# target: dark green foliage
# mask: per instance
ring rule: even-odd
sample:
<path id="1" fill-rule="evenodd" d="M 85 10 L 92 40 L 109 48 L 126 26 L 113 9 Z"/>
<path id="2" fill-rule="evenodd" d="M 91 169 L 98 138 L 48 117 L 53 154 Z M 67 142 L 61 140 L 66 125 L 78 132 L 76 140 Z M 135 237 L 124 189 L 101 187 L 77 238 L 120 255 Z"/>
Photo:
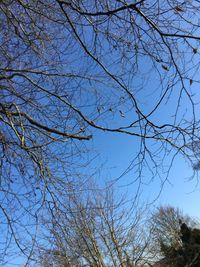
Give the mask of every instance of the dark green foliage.
<path id="1" fill-rule="evenodd" d="M 178 248 L 173 246 L 174 245 L 168 246 L 161 242 L 160 244 L 160 248 L 164 256 L 165 262 L 164 266 L 171 267 L 200 267 L 200 229 L 192 228 L 188 227 L 186 223 L 181 223 L 180 228 L 180 236 L 182 243 Z"/>
<path id="2" fill-rule="evenodd" d="M 191 231 L 188 226 L 184 223 L 182 223 L 180 229 L 181 227 L 181 239 L 183 243 L 183 244 L 187 244 L 190 243 L 191 239 Z"/>

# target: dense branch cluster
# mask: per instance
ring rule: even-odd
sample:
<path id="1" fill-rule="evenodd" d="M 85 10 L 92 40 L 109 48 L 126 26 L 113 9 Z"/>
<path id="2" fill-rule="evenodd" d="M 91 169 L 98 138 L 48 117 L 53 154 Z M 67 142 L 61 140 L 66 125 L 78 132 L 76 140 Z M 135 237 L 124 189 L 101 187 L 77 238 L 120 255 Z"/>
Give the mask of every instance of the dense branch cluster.
<path id="1" fill-rule="evenodd" d="M 123 0 L 50 0 L 46 1 L 10 0 L 2 0 L 0 4 L 0 126 L 0 173 L 0 210 L 8 231 L 5 237 L 6 249 L 10 247 L 10 241 L 14 239 L 21 251 L 27 255 L 26 243 L 21 244 L 19 233 L 16 229 L 25 227 L 32 240 L 33 233 L 29 229 L 30 225 L 25 218 L 25 214 L 36 222 L 40 211 L 49 201 L 56 202 L 63 191 L 79 174 L 78 168 L 87 164 L 83 154 L 87 151 L 87 143 L 99 133 L 121 134 L 131 136 L 139 146 L 131 167 L 135 168 L 137 179 L 142 182 L 142 171 L 145 166 L 153 179 L 164 169 L 166 159 L 168 171 L 176 155 L 181 152 L 190 162 L 195 170 L 199 170 L 199 154 L 196 149 L 199 139 L 198 96 L 199 46 L 200 34 L 199 30 L 200 8 L 199 1 L 158 0 L 154 1 L 144 0 L 137 1 Z M 3 247 L 1 255 L 7 255 Z M 20 223 L 17 218 L 23 217 Z"/>

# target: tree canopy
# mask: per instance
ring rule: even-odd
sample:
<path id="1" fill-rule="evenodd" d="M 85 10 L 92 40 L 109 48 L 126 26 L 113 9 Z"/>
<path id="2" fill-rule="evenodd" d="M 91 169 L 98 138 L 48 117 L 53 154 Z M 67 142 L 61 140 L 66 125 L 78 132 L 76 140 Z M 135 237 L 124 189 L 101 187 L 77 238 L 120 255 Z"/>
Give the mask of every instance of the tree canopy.
<path id="1" fill-rule="evenodd" d="M 199 30 L 200 8 L 199 1 L 156 0 L 152 2 L 148 0 L 133 1 L 127 0 L 42 0 L 38 1 L 20 0 L 1 0 L 0 5 L 0 121 L 0 176 L 0 213 L 2 220 L 3 241 L 0 247 L 0 261 L 5 259 L 14 246 L 29 258 L 33 248 L 27 245 L 30 241 L 36 242 L 36 235 L 40 213 L 44 210 L 63 201 L 68 193 L 72 184 L 80 187 L 89 176 L 86 166 L 92 161 L 88 153 L 89 145 L 98 134 L 119 134 L 133 138 L 136 150 L 131 166 L 134 170 L 133 181 L 144 182 L 143 169 L 148 171 L 149 180 L 162 177 L 162 184 L 166 181 L 168 172 L 173 164 L 176 155 L 183 155 L 196 172 L 199 168 L 199 106 L 197 101 L 199 94 L 199 46 L 200 34 Z"/>

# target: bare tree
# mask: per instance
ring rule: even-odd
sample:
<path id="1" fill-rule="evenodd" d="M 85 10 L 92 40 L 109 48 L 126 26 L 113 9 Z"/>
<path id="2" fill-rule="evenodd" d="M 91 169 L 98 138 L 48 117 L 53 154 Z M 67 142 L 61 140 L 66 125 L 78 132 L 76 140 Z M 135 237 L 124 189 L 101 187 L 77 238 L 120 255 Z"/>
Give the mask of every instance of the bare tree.
<path id="1" fill-rule="evenodd" d="M 56 266 L 62 267 L 79 266 L 125 266 L 146 266 L 145 259 L 149 238 L 148 234 L 145 232 L 144 221 L 144 217 L 145 208 L 139 208 L 138 203 L 131 204 L 126 202 L 124 197 L 117 200 L 113 193 L 112 188 L 105 191 L 99 190 L 88 194 L 81 194 L 73 193 L 67 203 L 71 203 L 69 206 L 60 208 L 52 207 L 48 218 L 43 219 L 45 237 L 42 243 L 44 245 L 39 246 L 39 259 L 38 263 L 45 267 Z"/>
<path id="2" fill-rule="evenodd" d="M 124 200 L 119 202 L 114 201 L 113 195 L 110 190 L 105 193 L 96 192 L 95 197 L 90 199 L 88 195 L 84 202 L 80 195 L 74 195 L 70 212 L 65 210 L 52 209 L 50 218 L 44 220 L 44 225 L 48 231 L 44 231 L 46 237 L 43 246 L 39 246 L 38 254 L 38 263 L 45 267 L 56 266 L 60 267 L 65 266 L 122 266 L 126 267 L 141 266 L 155 267 L 174 266 L 198 266 L 199 262 L 199 251 L 200 237 L 199 222 L 184 214 L 178 209 L 170 206 L 158 208 L 152 217 L 147 216 L 147 213 L 138 209 L 138 203 L 135 207 L 126 206 Z"/>
<path id="3" fill-rule="evenodd" d="M 87 142 L 98 132 L 119 133 L 133 137 L 138 144 L 137 153 L 131 166 L 135 168 L 137 181 L 142 182 L 142 169 L 147 168 L 153 180 L 165 170 L 165 158 L 169 170 L 176 155 L 180 153 L 190 161 L 195 170 L 198 170 L 198 154 L 194 148 L 199 142 L 199 123 L 196 86 L 199 82 L 199 1 L 153 1 L 98 0 L 92 1 L 76 0 L 50 0 L 46 1 L 2 0 L 0 4 L 0 58 L 1 62 L 0 71 L 0 120 L 1 124 L 0 135 L 1 152 L 0 209 L 2 220 L 8 231 L 1 230 L 6 233 L 1 250 L 2 259 L 13 241 L 26 256 L 31 254 L 32 248 L 28 252 L 26 243 L 21 235 L 22 229 L 26 229 L 26 235 L 35 240 L 31 223 L 37 222 L 39 213 L 49 201 L 59 202 L 59 196 L 68 185 L 79 176 L 78 168 L 85 165 L 87 161 L 84 157 L 84 152 L 87 152 Z"/>

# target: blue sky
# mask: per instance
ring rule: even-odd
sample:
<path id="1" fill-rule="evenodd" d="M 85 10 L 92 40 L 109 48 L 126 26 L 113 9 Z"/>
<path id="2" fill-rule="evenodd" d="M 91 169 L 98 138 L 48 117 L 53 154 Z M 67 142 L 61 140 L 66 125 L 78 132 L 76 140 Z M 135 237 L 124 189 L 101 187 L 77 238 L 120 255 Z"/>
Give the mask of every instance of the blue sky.
<path id="1" fill-rule="evenodd" d="M 153 204 L 153 206 L 166 205 L 171 205 L 179 208 L 192 217 L 198 217 L 200 220 L 200 213 L 199 206 L 200 194 L 199 190 L 198 177 L 196 176 L 191 180 L 193 173 L 192 167 L 188 163 L 182 156 L 177 156 L 171 169 L 169 175 L 168 180 L 165 184 L 159 197 Z M 102 133 L 95 136 L 94 143 L 99 154 L 99 158 L 103 163 L 100 173 L 101 180 L 113 180 L 120 176 L 128 166 L 132 160 L 135 153 L 136 141 L 134 138 L 123 135 L 108 135 Z M 161 184 L 157 177 L 157 179 L 147 185 L 143 185 L 141 199 L 143 201 L 151 202 L 160 193 Z M 130 183 L 134 180 L 135 174 L 133 169 L 125 175 L 121 177 L 117 184 L 121 189 L 124 185 L 124 189 L 128 188 L 130 195 L 135 189 L 135 184 Z M 144 170 L 143 176 L 148 175 Z M 164 176 L 166 175 L 161 173 L 161 177 Z"/>
<path id="2" fill-rule="evenodd" d="M 141 201 L 148 202 L 153 202 L 152 207 L 162 205 L 170 205 L 178 207 L 191 216 L 200 218 L 200 211 L 198 206 L 199 200 L 199 185 L 196 178 L 190 179 L 193 173 L 192 167 L 182 156 L 177 156 L 169 173 L 168 179 L 161 191 L 161 186 L 166 174 L 167 166 L 170 164 L 171 156 L 167 156 L 163 164 L 163 169 L 159 169 L 159 175 L 152 177 L 150 171 L 144 168 L 140 176 L 142 180 L 140 189 L 141 195 Z M 97 181 L 101 186 L 106 181 L 112 181 L 117 180 L 116 185 L 120 191 L 128 192 L 127 198 L 133 198 L 137 190 L 138 182 L 133 182 L 138 174 L 138 170 L 132 168 L 125 175 L 121 175 L 131 164 L 139 148 L 139 139 L 135 137 L 122 134 L 99 131 L 94 130 L 93 134 L 94 138 L 89 143 L 89 147 L 95 151 L 90 156 L 98 155 L 89 167 L 93 170 L 98 169 Z M 138 62 L 140 71 L 138 71 L 135 79 L 133 70 L 133 77 L 123 73 L 123 67 L 127 70 L 132 70 L 134 59 L 134 55 L 127 51 L 130 61 L 129 63 L 121 61 L 121 55 L 119 51 L 110 51 L 110 48 L 104 39 L 104 48 L 101 60 L 110 72 L 116 75 L 122 74 L 124 84 L 128 85 L 129 89 L 133 90 L 142 111 L 146 114 L 150 111 L 158 100 L 162 90 L 167 88 L 168 78 L 174 76 L 174 68 L 170 69 L 170 61 L 166 60 L 169 71 L 162 69 L 162 64 L 154 62 L 152 63 L 147 56 L 141 56 Z M 106 108 L 107 112 L 110 106 L 120 102 L 119 97 L 123 98 L 125 94 L 119 86 L 108 77 L 102 75 L 102 69 L 94 64 L 93 60 L 86 58 L 84 52 L 80 52 L 80 45 L 74 45 L 71 57 L 66 53 L 65 58 L 66 70 L 81 72 L 83 70 L 88 68 L 88 73 L 103 79 L 105 83 L 86 82 L 80 90 L 80 84 L 75 81 L 71 83 L 75 96 L 73 100 L 79 108 L 82 103 L 89 105 L 80 108 L 91 119 L 99 114 L 96 109 L 96 102 L 101 104 L 101 99 Z M 124 105 L 122 102 L 120 107 L 114 107 L 116 115 L 109 113 L 108 120 L 103 121 L 105 118 L 96 121 L 101 125 L 107 125 L 111 128 L 123 122 L 125 125 L 133 121 L 137 115 L 129 100 Z M 170 99 L 167 103 L 162 103 L 162 107 L 151 117 L 152 121 L 159 123 L 168 123 L 173 121 L 173 115 L 176 109 L 177 97 L 180 89 L 180 83 L 172 88 Z M 188 99 L 182 97 L 179 116 L 179 120 L 186 110 L 188 116 L 181 118 L 190 119 L 191 112 Z M 160 71 L 161 76 L 164 80 L 162 89 L 158 79 L 159 75 L 155 75 L 155 70 L 151 71 L 154 63 Z M 199 100 L 199 90 L 195 83 L 191 86 L 196 99 Z M 87 38 L 87 45 L 91 50 L 92 42 L 89 29 L 85 34 Z M 151 148 L 156 150 L 157 145 L 155 141 L 149 141 L 148 143 Z M 129 35 L 128 39 L 131 43 L 134 39 L 134 35 Z M 78 99 L 81 91 L 83 91 L 83 98 Z M 63 52 L 68 46 L 63 42 Z M 199 57 L 192 62 L 192 64 L 198 63 Z M 160 53 L 164 58 L 163 46 Z M 127 49 L 123 43 L 121 43 L 123 49 Z M 125 115 L 125 118 L 120 114 L 120 110 Z M 99 37 L 99 41 L 103 40 L 103 37 Z M 186 88 L 190 88 L 189 81 Z M 116 34 L 124 34 L 123 31 Z M 97 90 L 100 96 L 95 94 Z M 183 64 L 188 64 L 186 60 Z M 160 160 L 156 157 L 155 161 Z M 131 106 L 133 110 L 129 110 Z M 94 116 L 94 109 L 96 113 Z"/>
<path id="3" fill-rule="evenodd" d="M 159 179 L 165 179 L 167 167 L 170 164 L 171 157 L 166 157 L 164 164 L 166 167 L 162 172 L 160 169 L 160 178 L 156 177 L 153 181 L 147 184 L 143 184 L 141 188 L 142 193 L 141 197 L 143 201 L 147 201 L 152 202 L 159 194 L 159 198 L 153 203 L 153 206 L 166 205 L 171 205 L 180 208 L 185 213 L 193 217 L 200 218 L 199 202 L 200 198 L 200 187 L 198 183 L 198 172 L 191 180 L 191 178 L 194 173 L 191 164 L 185 159 L 181 155 L 177 155 L 170 170 L 168 178 L 163 187 L 160 195 L 161 182 Z M 101 132 L 94 133 L 93 146 L 98 154 L 98 161 L 103 162 L 100 174 L 101 180 L 113 180 L 120 176 L 132 161 L 138 150 L 139 140 L 135 137 L 122 134 L 112 134 Z M 163 105 L 158 113 L 154 116 L 154 120 L 161 123 L 167 123 L 173 120 L 173 114 L 175 110 L 177 102 L 177 92 L 174 91 L 167 105 Z M 118 183 L 119 189 L 122 186 L 129 188 L 129 192 L 134 192 L 136 186 L 132 182 L 137 174 L 134 169 L 121 177 Z M 191 114 L 188 99 L 183 97 L 181 100 L 181 104 L 179 118 L 188 119 L 189 121 Z M 145 109 L 148 109 L 157 95 L 156 94 L 148 98 L 144 95 L 144 103 Z M 193 83 L 192 88 L 187 87 L 195 95 L 195 101 L 198 101 L 199 97 L 199 86 Z M 150 173 L 144 169 L 142 175 L 144 181 L 148 180 Z M 127 113 L 124 119 L 124 123 L 130 119 L 130 113 Z M 151 88 L 154 88 L 153 81 L 150 81 Z M 119 113 L 119 118 L 115 117 L 114 120 L 121 120 Z M 198 115 L 199 108 L 195 107 Z"/>

